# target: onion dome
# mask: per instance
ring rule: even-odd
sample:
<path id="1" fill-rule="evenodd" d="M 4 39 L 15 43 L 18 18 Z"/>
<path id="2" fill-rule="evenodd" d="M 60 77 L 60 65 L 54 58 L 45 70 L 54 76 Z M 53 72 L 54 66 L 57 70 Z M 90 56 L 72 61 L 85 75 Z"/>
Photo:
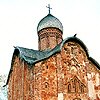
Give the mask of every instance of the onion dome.
<path id="1" fill-rule="evenodd" d="M 39 23 L 37 29 L 38 32 L 43 29 L 45 28 L 52 27 L 60 29 L 62 31 L 63 31 L 63 27 L 61 22 L 58 20 L 60 19 L 58 19 L 49 13 L 49 14 L 42 19 Z"/>

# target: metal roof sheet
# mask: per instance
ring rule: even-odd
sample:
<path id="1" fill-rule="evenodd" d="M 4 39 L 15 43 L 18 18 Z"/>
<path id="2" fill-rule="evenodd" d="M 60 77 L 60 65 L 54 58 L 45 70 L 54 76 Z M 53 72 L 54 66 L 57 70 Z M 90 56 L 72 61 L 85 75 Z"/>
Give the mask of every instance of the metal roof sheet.
<path id="1" fill-rule="evenodd" d="M 58 20 L 60 19 L 58 19 L 52 15 L 50 14 L 47 15 L 47 16 L 42 19 L 39 23 L 37 27 L 37 31 L 39 31 L 44 28 L 50 27 L 54 27 L 60 29 L 62 31 L 63 31 L 63 27 L 61 22 Z"/>

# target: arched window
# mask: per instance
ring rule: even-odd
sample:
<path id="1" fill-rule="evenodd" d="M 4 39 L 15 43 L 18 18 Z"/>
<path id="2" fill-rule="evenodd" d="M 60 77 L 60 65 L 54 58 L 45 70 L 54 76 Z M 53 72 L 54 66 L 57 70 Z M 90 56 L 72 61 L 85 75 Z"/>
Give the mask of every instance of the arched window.
<path id="1" fill-rule="evenodd" d="M 71 90 L 71 84 L 68 84 L 68 91 L 70 94 Z"/>
<path id="2" fill-rule="evenodd" d="M 85 86 L 81 85 L 81 93 L 84 93 L 84 87 Z"/>
<path id="3" fill-rule="evenodd" d="M 75 90 L 76 93 L 77 91 L 77 79 L 75 77 L 74 81 L 74 85 L 73 83 Z"/>
<path id="4" fill-rule="evenodd" d="M 48 82 L 45 82 L 45 88 L 48 88 L 49 85 Z"/>
<path id="5" fill-rule="evenodd" d="M 48 66 L 45 67 L 48 69 Z"/>

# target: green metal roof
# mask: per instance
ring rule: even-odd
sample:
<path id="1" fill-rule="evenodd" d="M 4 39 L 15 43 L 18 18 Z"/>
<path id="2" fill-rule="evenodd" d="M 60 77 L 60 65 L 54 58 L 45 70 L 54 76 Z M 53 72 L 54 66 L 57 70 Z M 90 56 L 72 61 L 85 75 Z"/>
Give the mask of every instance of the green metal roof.
<path id="1" fill-rule="evenodd" d="M 68 38 L 64 40 L 58 45 L 53 49 L 51 50 L 42 51 L 30 49 L 25 48 L 21 47 L 17 47 L 19 46 L 15 47 L 15 53 L 17 49 L 19 51 L 19 55 L 21 59 L 25 60 L 27 63 L 32 64 L 33 64 L 47 58 L 51 56 L 56 53 L 61 51 L 61 49 L 65 42 L 72 41 L 74 41 L 79 42 L 79 40 L 82 47 L 83 47 L 87 55 L 88 55 L 88 51 L 86 47 L 83 43 L 82 41 L 75 37 L 70 37 L 72 38 Z"/>
<path id="2" fill-rule="evenodd" d="M 33 64 L 40 61 L 49 57 L 55 53 L 59 51 L 60 51 L 60 45 L 56 46 L 54 49 L 50 50 L 42 51 L 30 49 L 25 48 L 21 47 L 17 47 L 19 46 L 15 47 L 15 53 L 17 49 L 19 51 L 19 55 L 21 59 L 27 62 L 27 63 L 32 65 Z"/>
<path id="3" fill-rule="evenodd" d="M 30 49 L 25 48 L 21 47 L 17 47 L 19 46 L 15 47 L 15 50 L 13 56 L 17 53 L 15 52 L 18 52 L 20 58 L 29 64 L 32 65 L 38 62 L 48 58 L 49 57 L 55 54 L 56 53 L 60 52 L 64 44 L 70 41 L 72 41 L 78 43 L 84 50 L 85 51 L 88 58 L 100 71 L 100 66 L 93 58 L 89 56 L 87 48 L 85 45 L 79 38 L 75 37 L 70 37 L 65 39 L 63 41 L 53 49 L 51 50 L 42 51 Z M 11 72 L 13 71 L 12 68 L 13 67 L 12 65 L 8 76 L 8 77 L 5 87 L 7 85 L 10 77 Z"/>

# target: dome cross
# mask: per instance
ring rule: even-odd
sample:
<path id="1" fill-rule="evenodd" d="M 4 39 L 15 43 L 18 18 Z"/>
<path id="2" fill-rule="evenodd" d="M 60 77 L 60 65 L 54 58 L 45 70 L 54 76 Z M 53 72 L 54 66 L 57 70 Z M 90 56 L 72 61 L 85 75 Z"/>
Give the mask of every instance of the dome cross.
<path id="1" fill-rule="evenodd" d="M 49 6 L 51 5 L 49 3 L 48 6 L 46 6 L 49 10 L 49 15 L 50 13 L 50 9 L 53 9 Z"/>

